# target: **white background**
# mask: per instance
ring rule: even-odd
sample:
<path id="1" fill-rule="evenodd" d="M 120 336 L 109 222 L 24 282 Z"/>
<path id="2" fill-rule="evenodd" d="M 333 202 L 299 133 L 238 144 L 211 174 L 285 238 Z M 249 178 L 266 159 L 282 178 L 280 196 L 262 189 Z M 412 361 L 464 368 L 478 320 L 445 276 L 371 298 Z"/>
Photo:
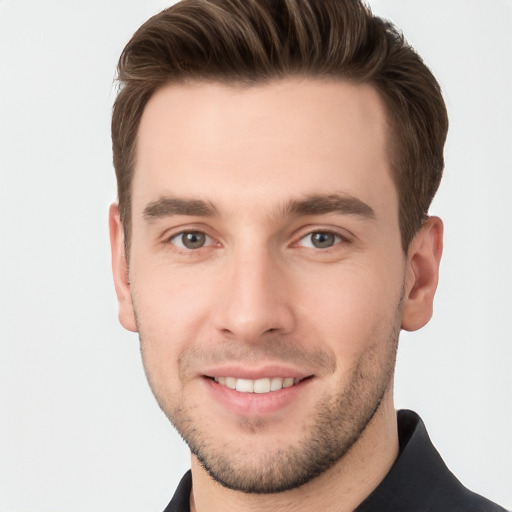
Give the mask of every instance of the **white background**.
<path id="1" fill-rule="evenodd" d="M 112 84 L 118 54 L 133 32 L 148 17 L 168 4 L 160 0 L 89 0 L 0 0 L 0 337 L 0 511 L 5 512 L 133 512 L 163 510 L 188 464 L 187 450 L 156 405 L 146 384 L 139 358 L 137 337 L 119 327 L 110 271 L 106 207 L 116 197 L 109 136 L 110 108 L 116 92 Z M 432 438 L 450 468 L 469 487 L 510 508 L 512 504 L 512 235 L 512 155 L 512 3 L 508 0 L 469 1 L 465 0 L 376 0 L 371 2 L 375 12 L 396 22 L 438 76 L 445 92 L 451 123 L 446 153 L 446 176 L 430 213 L 441 215 L 446 224 L 446 244 L 434 319 L 423 331 L 402 336 L 396 383 L 396 406 L 413 408 L 423 416 Z"/>

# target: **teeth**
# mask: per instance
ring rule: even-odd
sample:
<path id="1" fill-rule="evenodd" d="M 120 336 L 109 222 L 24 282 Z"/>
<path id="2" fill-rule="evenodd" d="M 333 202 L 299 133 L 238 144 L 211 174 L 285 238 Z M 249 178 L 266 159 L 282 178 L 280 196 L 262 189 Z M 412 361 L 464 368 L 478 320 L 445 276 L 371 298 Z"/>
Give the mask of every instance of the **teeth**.
<path id="1" fill-rule="evenodd" d="M 276 391 L 282 388 L 283 386 L 283 379 L 279 377 L 274 377 L 271 382 L 270 389 L 272 391 Z"/>
<path id="2" fill-rule="evenodd" d="M 236 389 L 237 379 L 232 377 L 226 377 L 225 380 L 225 384 L 228 388 L 235 389 Z"/>
<path id="3" fill-rule="evenodd" d="M 255 380 L 245 379 L 239 379 L 232 377 L 214 377 L 215 382 L 237 391 L 245 393 L 267 393 L 271 391 L 277 391 L 283 388 L 290 387 L 298 383 L 300 379 L 276 377 L 270 378 L 264 378 Z"/>
<path id="4" fill-rule="evenodd" d="M 237 379 L 236 386 L 236 390 L 240 392 L 249 393 L 255 392 L 254 391 L 254 381 L 246 379 Z"/>
<path id="5" fill-rule="evenodd" d="M 294 379 L 292 378 L 287 378 L 283 379 L 283 386 L 284 388 L 293 386 L 294 382 Z"/>
<path id="6" fill-rule="evenodd" d="M 271 390 L 271 386 L 270 379 L 266 378 L 262 378 L 264 379 L 259 379 L 254 381 L 254 393 L 267 393 Z"/>

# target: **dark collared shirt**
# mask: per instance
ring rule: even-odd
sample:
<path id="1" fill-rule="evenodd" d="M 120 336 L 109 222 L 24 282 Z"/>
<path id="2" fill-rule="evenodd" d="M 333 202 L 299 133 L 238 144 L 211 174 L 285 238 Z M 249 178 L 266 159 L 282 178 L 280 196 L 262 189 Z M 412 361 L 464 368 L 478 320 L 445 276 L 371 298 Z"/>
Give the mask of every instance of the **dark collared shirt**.
<path id="1" fill-rule="evenodd" d="M 410 410 L 398 411 L 398 428 L 400 451 L 398 458 L 385 478 L 371 494 L 353 512 L 507 512 L 504 508 L 466 489 L 448 469 L 430 440 L 424 424 L 418 415 Z M 164 512 L 190 512 L 189 501 L 192 481 L 190 470 L 182 479 L 171 501 Z"/>

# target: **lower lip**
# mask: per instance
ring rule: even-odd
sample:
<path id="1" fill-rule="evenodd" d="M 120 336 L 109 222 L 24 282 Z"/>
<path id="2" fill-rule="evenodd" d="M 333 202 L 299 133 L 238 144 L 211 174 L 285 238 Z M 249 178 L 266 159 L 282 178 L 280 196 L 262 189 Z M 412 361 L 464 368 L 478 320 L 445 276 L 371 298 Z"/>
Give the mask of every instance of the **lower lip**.
<path id="1" fill-rule="evenodd" d="M 279 412 L 292 404 L 310 383 L 312 379 L 310 378 L 305 379 L 293 386 L 266 393 L 245 393 L 234 390 L 218 383 L 211 379 L 212 378 L 203 378 L 209 392 L 213 398 L 232 413 L 239 415 L 250 417 L 269 415 Z"/>

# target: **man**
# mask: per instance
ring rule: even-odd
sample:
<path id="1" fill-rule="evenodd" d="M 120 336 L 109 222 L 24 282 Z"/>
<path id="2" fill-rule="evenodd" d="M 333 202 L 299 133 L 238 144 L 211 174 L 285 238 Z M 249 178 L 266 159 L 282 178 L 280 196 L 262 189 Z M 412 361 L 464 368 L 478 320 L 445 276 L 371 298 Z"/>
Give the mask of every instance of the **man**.
<path id="1" fill-rule="evenodd" d="M 119 202 L 109 210 L 114 274 L 122 326 L 139 334 L 144 368 L 156 399 L 192 451 L 192 467 L 165 511 L 264 510 L 380 511 L 385 510 L 504 510 L 464 488 L 448 470 L 429 441 L 422 421 L 411 411 L 394 412 L 393 377 L 399 330 L 418 330 L 430 320 L 442 249 L 442 221 L 426 213 L 441 179 L 447 117 L 439 86 L 426 66 L 392 26 L 373 16 L 363 4 L 348 0 L 217 0 L 207 1 L 186 0 L 147 21 L 127 44 L 119 63 L 120 92 L 114 108 L 112 133 Z"/>

